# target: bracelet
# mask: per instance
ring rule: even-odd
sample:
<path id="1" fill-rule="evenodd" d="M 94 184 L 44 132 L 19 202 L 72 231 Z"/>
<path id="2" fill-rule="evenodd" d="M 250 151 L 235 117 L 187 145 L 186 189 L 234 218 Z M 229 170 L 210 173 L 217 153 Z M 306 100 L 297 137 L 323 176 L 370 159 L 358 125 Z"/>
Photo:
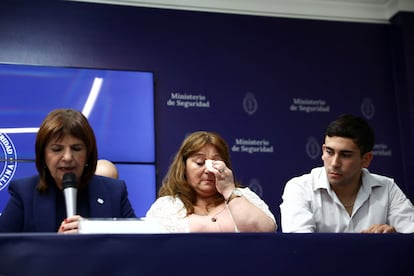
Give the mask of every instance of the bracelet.
<path id="1" fill-rule="evenodd" d="M 235 198 L 243 196 L 242 195 L 242 194 L 239 190 L 235 189 L 225 201 L 226 204 L 230 204 L 228 203 Z"/>

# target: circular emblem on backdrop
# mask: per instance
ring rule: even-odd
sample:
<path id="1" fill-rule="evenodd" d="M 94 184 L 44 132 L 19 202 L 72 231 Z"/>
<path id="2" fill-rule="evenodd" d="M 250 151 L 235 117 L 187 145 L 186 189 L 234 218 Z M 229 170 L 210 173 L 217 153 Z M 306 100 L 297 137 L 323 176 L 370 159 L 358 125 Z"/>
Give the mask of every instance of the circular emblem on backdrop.
<path id="1" fill-rule="evenodd" d="M 249 185 L 248 187 L 260 197 L 262 197 L 263 191 L 262 186 L 260 184 L 259 180 L 254 178 L 249 181 Z"/>
<path id="2" fill-rule="evenodd" d="M 0 143 L 3 154 L 1 158 L 0 175 L 0 191 L 5 188 L 12 178 L 17 168 L 17 156 L 16 151 L 14 145 L 8 135 L 0 132 Z"/>
<path id="3" fill-rule="evenodd" d="M 309 137 L 307 142 L 306 145 L 306 150 L 307 154 L 311 159 L 315 159 L 320 156 L 321 147 L 320 146 L 316 139 L 313 137 Z"/>
<path id="4" fill-rule="evenodd" d="M 243 107 L 246 113 L 250 115 L 252 115 L 257 111 L 258 105 L 257 101 L 253 93 L 247 92 L 243 100 Z"/>
<path id="5" fill-rule="evenodd" d="M 375 114 L 375 107 L 371 99 L 369 98 L 364 98 L 361 105 L 361 111 L 364 117 L 368 119 L 372 119 Z"/>

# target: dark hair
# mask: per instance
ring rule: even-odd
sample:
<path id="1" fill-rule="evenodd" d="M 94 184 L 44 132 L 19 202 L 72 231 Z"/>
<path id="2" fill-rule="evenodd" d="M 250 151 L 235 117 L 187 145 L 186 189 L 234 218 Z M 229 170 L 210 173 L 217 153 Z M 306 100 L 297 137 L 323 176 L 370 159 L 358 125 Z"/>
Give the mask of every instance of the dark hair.
<path id="1" fill-rule="evenodd" d="M 330 123 L 326 129 L 325 136 L 332 137 L 336 136 L 340 137 L 349 138 L 353 140 L 360 150 L 361 156 L 368 152 L 372 151 L 374 145 L 375 139 L 375 135 L 373 130 L 367 122 L 363 118 L 355 116 L 348 114 L 342 114 L 335 120 Z"/>
<path id="2" fill-rule="evenodd" d="M 159 197 L 168 195 L 179 197 L 183 202 L 188 214 L 194 213 L 194 204 L 196 200 L 196 194 L 193 188 L 188 184 L 185 172 L 186 172 L 186 160 L 206 145 L 209 144 L 213 145 L 217 150 L 221 158 L 228 168 L 232 169 L 229 150 L 228 146 L 223 138 L 219 134 L 205 131 L 198 131 L 192 133 L 185 138 L 175 156 L 164 179 L 161 187 L 159 191 Z M 217 198 L 215 202 L 216 206 L 224 201 L 224 198 L 221 194 L 217 192 Z M 236 182 L 236 187 L 242 186 Z"/>
<path id="3" fill-rule="evenodd" d="M 46 191 L 54 181 L 49 171 L 46 166 L 45 153 L 46 145 L 53 139 L 61 139 L 68 134 L 73 136 L 83 141 L 85 144 L 87 151 L 86 166 L 81 177 L 81 182 L 78 186 L 78 190 L 83 190 L 89 181 L 95 173 L 98 153 L 97 150 L 96 139 L 93 130 L 85 116 L 79 111 L 72 109 L 57 109 L 50 112 L 46 117 L 42 123 L 37 134 L 35 145 L 36 161 L 36 167 L 40 177 L 40 180 L 38 186 L 39 191 Z"/>

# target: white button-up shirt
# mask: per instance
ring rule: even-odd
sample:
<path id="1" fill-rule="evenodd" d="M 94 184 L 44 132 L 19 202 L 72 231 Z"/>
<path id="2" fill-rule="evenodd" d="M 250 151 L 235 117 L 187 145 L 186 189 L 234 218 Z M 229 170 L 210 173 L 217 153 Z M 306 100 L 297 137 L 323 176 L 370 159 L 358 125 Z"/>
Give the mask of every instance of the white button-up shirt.
<path id="1" fill-rule="evenodd" d="M 339 199 L 331 188 L 327 178 L 327 175 L 324 167 L 315 168 L 308 174 L 293 178 L 287 182 L 282 198 L 284 200 L 280 206 L 281 214 L 281 226 L 283 232 L 360 232 L 368 228 L 374 224 L 387 224 L 393 226 L 397 232 L 406 233 L 414 233 L 414 207 L 410 201 L 396 184 L 393 179 L 383 176 L 371 173 L 367 169 L 363 169 L 362 180 L 362 184 L 359 190 L 350 216 Z"/>

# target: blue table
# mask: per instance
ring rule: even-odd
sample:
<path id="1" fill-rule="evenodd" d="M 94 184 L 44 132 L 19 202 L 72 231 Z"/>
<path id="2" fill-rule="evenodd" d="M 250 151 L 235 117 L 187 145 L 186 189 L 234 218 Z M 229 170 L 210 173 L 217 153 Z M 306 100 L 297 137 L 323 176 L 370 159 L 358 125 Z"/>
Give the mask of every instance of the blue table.
<path id="1" fill-rule="evenodd" d="M 239 234 L 223 233 L 209 233 L 205 234 L 103 234 L 99 235 L 23 234 L 0 234 L 0 276 L 26 275 L 162 275 L 227 275 L 345 275 L 349 276 L 362 275 L 414 275 L 414 235 L 400 234 L 319 234 L 243 233 Z"/>

